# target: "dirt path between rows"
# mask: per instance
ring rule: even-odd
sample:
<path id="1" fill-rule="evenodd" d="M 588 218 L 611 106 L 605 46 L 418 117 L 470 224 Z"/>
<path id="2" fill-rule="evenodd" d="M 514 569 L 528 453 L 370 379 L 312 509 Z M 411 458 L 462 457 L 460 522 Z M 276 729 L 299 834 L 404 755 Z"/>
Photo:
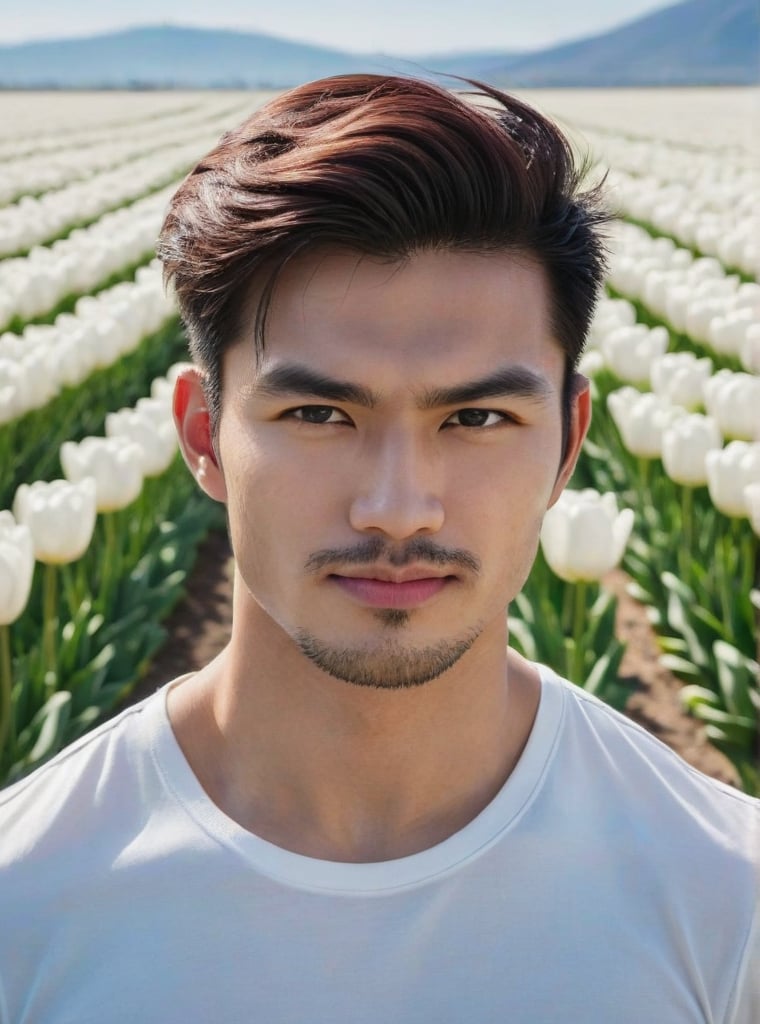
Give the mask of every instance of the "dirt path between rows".
<path id="1" fill-rule="evenodd" d="M 735 785 L 738 776 L 730 761 L 709 743 L 699 722 L 683 712 L 679 700 L 680 681 L 659 664 L 657 642 L 644 609 L 625 592 L 626 575 L 617 569 L 604 581 L 618 596 L 618 635 L 628 645 L 621 667 L 621 678 L 633 689 L 625 712 L 682 756 L 686 761 L 707 774 Z M 212 532 L 201 545 L 195 567 L 188 581 L 186 596 L 165 623 L 170 637 L 127 702 L 131 704 L 148 695 L 169 679 L 201 667 L 214 657 L 227 642 L 231 619 L 231 554 L 227 537 L 221 532 Z"/>

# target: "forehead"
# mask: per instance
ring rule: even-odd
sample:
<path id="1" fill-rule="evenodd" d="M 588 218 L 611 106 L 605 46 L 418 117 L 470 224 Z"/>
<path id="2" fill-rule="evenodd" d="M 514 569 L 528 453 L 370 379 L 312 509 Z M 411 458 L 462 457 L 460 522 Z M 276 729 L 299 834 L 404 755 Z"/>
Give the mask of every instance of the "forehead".
<path id="1" fill-rule="evenodd" d="M 267 318 L 266 339 L 260 367 L 270 367 L 282 360 L 294 360 L 345 376 L 348 368 L 365 376 L 395 370 L 402 375 L 429 379 L 431 369 L 456 376 L 486 373 L 494 365 L 512 361 L 531 366 L 558 380 L 564 369 L 564 356 L 550 329 L 549 292 L 543 269 L 529 257 L 502 252 L 480 253 L 445 250 L 421 251 L 402 261 L 384 261 L 352 252 L 336 249 L 306 253 L 288 263 L 278 279 Z"/>

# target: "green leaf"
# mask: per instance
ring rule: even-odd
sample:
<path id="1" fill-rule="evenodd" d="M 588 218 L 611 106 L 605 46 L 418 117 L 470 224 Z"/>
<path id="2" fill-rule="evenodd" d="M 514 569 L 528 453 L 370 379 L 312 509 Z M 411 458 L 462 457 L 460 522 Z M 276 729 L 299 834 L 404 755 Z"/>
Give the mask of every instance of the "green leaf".
<path id="1" fill-rule="evenodd" d="M 726 628 L 723 622 L 719 619 L 701 603 L 695 603 L 691 608 L 692 614 L 711 632 L 720 637 L 724 637 L 726 633 Z"/>
<path id="2" fill-rule="evenodd" d="M 71 694 L 67 691 L 61 690 L 51 695 L 37 716 L 41 721 L 41 727 L 35 743 L 25 761 L 27 766 L 31 768 L 51 756 L 60 749 L 70 713 L 71 701 Z"/>
<path id="3" fill-rule="evenodd" d="M 720 691 L 729 711 L 737 715 L 751 716 L 753 712 L 753 704 L 750 698 L 750 687 L 757 675 L 758 665 L 734 647 L 726 642 L 719 640 L 712 645 L 716 661 Z"/>
<path id="4" fill-rule="evenodd" d="M 635 580 L 630 580 L 626 586 L 626 592 L 635 600 L 644 605 L 652 603 L 653 598 L 651 593 L 642 586 Z"/>
<path id="5" fill-rule="evenodd" d="M 741 750 L 751 749 L 755 726 L 754 722 L 746 724 L 745 720 L 737 719 L 733 721 L 729 719 L 724 722 L 707 722 L 705 726 L 706 735 L 719 747 L 725 746 Z M 701 719 L 703 717 L 700 710 L 698 714 Z"/>
<path id="6" fill-rule="evenodd" d="M 718 707 L 720 704 L 720 698 L 714 691 L 702 686 L 695 684 L 689 684 L 682 687 L 679 692 L 679 698 L 681 702 L 690 707 L 694 706 L 699 703 L 707 703 L 708 705 Z"/>
<path id="7" fill-rule="evenodd" d="M 667 653 L 682 655 L 688 653 L 688 645 L 682 637 L 660 636 L 658 639 L 658 644 L 663 651 Z"/>
<path id="8" fill-rule="evenodd" d="M 660 575 L 663 583 L 669 592 L 677 595 L 687 606 L 694 602 L 694 592 L 673 573 L 669 571 L 665 571 Z"/>
<path id="9" fill-rule="evenodd" d="M 619 669 L 625 650 L 624 645 L 617 642 L 613 648 L 597 658 L 595 663 L 584 684 L 584 689 L 598 697 L 617 710 L 622 710 L 625 706 L 630 695 L 632 689 L 619 681 Z"/>
<path id="10" fill-rule="evenodd" d="M 666 654 L 662 654 L 659 659 L 661 665 L 676 675 L 691 678 L 699 678 L 702 674 L 699 667 L 687 660 L 676 655 Z"/>
<path id="11" fill-rule="evenodd" d="M 532 661 L 537 661 L 541 660 L 538 654 L 533 636 L 529 627 L 525 621 L 515 616 L 508 616 L 508 626 L 510 639 L 519 651 L 527 658 Z"/>
<path id="12" fill-rule="evenodd" d="M 682 635 L 688 646 L 689 658 L 694 665 L 704 669 L 709 665 L 709 658 L 707 650 L 689 620 L 688 607 L 678 593 L 672 592 L 668 597 L 666 613 L 668 622 L 678 633 Z"/>

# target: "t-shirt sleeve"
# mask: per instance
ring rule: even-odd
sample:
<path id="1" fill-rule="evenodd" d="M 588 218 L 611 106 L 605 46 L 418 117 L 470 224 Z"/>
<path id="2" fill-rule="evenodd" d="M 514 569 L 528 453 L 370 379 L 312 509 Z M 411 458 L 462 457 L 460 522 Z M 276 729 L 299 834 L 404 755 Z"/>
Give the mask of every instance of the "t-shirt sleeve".
<path id="1" fill-rule="evenodd" d="M 726 1024 L 760 1024 L 760 906 L 758 906 L 755 916 L 745 955 L 739 971 L 733 1005 L 726 1018 Z"/>

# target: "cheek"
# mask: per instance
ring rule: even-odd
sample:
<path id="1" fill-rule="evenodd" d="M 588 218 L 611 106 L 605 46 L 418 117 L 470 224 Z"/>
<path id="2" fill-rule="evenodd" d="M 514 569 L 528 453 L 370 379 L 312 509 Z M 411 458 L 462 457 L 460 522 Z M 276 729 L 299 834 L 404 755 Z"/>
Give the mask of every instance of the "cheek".
<path id="1" fill-rule="evenodd" d="M 270 552 L 278 551 L 299 552 L 313 544 L 313 532 L 333 525 L 340 513 L 341 499 L 346 483 L 341 473 L 346 473 L 339 459 L 322 457 L 307 446 L 298 447 L 283 442 L 281 432 L 269 431 L 265 427 L 255 432 L 230 418 L 220 433 L 231 532 L 236 554 L 245 557 L 250 566 L 271 564 Z"/>
<path id="2" fill-rule="evenodd" d="M 472 457 L 462 463 L 457 474 L 457 485 L 454 490 L 455 498 L 466 516 L 469 510 L 474 522 L 518 531 L 538 529 L 551 497 L 559 466 L 559 437 L 537 435 L 529 444 L 517 435 L 515 446 L 506 446 L 495 459 L 492 453 L 487 453 L 485 458 Z"/>

